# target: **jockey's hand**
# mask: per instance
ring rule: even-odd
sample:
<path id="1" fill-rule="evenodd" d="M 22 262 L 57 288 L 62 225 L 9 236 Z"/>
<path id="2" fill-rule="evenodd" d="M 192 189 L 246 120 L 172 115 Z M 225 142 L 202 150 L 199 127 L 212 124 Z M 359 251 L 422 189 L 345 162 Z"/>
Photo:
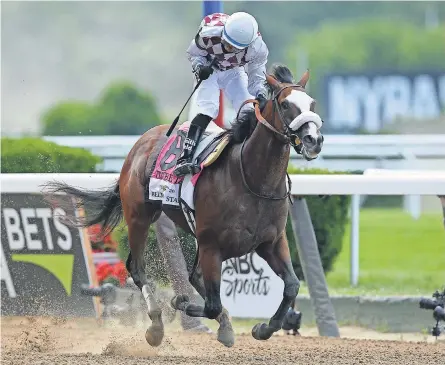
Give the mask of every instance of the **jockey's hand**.
<path id="1" fill-rule="evenodd" d="M 199 66 L 197 70 L 197 73 L 200 80 L 205 80 L 209 78 L 209 77 L 213 72 L 213 68 L 209 66 Z"/>
<path id="2" fill-rule="evenodd" d="M 259 109 L 262 110 L 265 106 L 266 105 L 268 100 L 267 99 L 265 95 L 264 97 L 264 95 L 260 93 L 256 98 L 256 99 L 259 103 Z"/>

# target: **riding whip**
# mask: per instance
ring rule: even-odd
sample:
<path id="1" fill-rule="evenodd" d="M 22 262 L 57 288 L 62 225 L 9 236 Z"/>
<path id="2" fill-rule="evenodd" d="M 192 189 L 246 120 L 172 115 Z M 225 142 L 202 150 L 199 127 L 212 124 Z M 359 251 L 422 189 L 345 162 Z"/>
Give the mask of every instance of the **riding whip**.
<path id="1" fill-rule="evenodd" d="M 166 134 L 168 137 L 171 134 L 179 120 L 181 114 L 186 106 L 193 95 L 194 93 L 200 85 L 203 80 L 201 78 L 197 83 L 193 90 L 191 94 L 182 108 L 178 115 L 174 120 Z M 211 66 L 210 67 L 214 65 L 216 61 L 216 58 L 214 58 L 209 66 Z"/>

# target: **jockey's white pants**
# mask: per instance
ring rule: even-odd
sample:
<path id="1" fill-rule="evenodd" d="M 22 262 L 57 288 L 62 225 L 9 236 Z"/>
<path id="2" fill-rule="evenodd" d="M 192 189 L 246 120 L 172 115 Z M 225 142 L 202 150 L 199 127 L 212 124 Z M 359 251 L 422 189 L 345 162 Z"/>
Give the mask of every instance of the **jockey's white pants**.
<path id="1" fill-rule="evenodd" d="M 196 114 L 204 114 L 210 116 L 213 120 L 218 116 L 219 108 L 219 100 L 220 90 L 224 91 L 224 96 L 229 100 L 236 114 L 244 101 L 248 99 L 255 99 L 248 91 L 248 77 L 243 67 L 236 67 L 225 71 L 214 70 L 208 79 L 203 81 L 196 92 Z M 253 107 L 252 103 L 244 105 L 243 109 Z"/>

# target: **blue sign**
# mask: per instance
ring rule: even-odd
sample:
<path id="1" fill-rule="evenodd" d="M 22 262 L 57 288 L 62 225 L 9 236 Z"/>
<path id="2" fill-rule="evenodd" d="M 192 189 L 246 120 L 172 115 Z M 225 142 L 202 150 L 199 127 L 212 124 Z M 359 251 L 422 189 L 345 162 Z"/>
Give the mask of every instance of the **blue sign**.
<path id="1" fill-rule="evenodd" d="M 387 125 L 399 118 L 418 120 L 429 120 L 437 118 L 445 112 L 445 72 L 426 72 L 351 73 L 337 74 L 329 74 L 324 79 L 323 86 L 326 115 L 325 119 L 331 128 L 349 131 L 360 129 L 370 132 L 377 132 Z"/>

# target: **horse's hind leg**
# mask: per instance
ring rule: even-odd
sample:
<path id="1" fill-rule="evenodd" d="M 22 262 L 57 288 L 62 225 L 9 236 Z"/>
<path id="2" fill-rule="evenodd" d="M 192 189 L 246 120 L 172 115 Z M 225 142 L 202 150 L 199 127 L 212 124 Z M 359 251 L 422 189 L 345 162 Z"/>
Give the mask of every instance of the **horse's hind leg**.
<path id="1" fill-rule="evenodd" d="M 266 340 L 270 338 L 274 332 L 279 331 L 282 327 L 283 321 L 293 301 L 298 294 L 300 283 L 293 269 L 287 241 L 285 234 L 284 233 L 276 244 L 277 245 L 267 244 L 263 244 L 258 247 L 256 251 L 269 265 L 274 272 L 283 280 L 284 284 L 283 299 L 278 309 L 269 322 L 269 324 L 263 323 L 259 323 L 254 326 L 252 330 L 252 336 L 258 340 Z"/>
<path id="2" fill-rule="evenodd" d="M 124 213 L 128 228 L 128 235 L 130 251 L 126 264 L 128 270 L 134 282 L 142 292 L 148 307 L 148 315 L 152 322 L 151 326 L 147 330 L 145 336 L 148 343 L 152 346 L 160 346 L 164 335 L 164 328 L 162 320 L 162 311 L 156 300 L 154 292 L 154 284 L 148 281 L 145 272 L 145 261 L 144 254 L 148 232 L 150 225 L 159 218 L 161 211 L 156 205 L 150 204 L 144 204 L 143 202 L 130 207 L 124 207 Z"/>
<path id="3" fill-rule="evenodd" d="M 230 323 L 229 313 L 226 308 L 222 307 L 222 312 L 215 320 L 219 323 L 219 327 L 217 333 L 217 337 L 218 341 L 228 347 L 233 347 L 235 340 L 234 333 L 231 322 Z M 190 282 L 195 289 L 204 300 L 206 296 L 204 283 L 201 268 L 197 266 L 194 273 L 190 278 Z M 182 296 L 183 301 L 188 303 L 188 298 Z"/>
<path id="4" fill-rule="evenodd" d="M 234 346 L 234 337 L 233 330 L 228 317 L 228 312 L 223 309 L 220 297 L 220 286 L 222 262 L 219 251 L 207 246 L 203 249 L 199 249 L 199 259 L 203 277 L 204 291 L 199 281 L 191 281 L 197 290 L 202 295 L 204 294 L 205 303 L 204 307 L 189 302 L 188 296 L 179 295 L 174 297 L 171 303 L 173 308 L 183 311 L 188 315 L 192 317 L 203 317 L 217 320 L 220 324 L 220 328 L 218 331 L 218 340 L 228 347 Z"/>
<path id="5" fill-rule="evenodd" d="M 220 283 L 222 262 L 219 253 L 212 249 L 206 247 L 207 248 L 199 251 L 199 258 L 201 266 L 205 291 L 205 303 L 204 307 L 189 302 L 189 298 L 183 295 L 175 296 L 172 300 L 172 305 L 175 309 L 183 311 L 188 315 L 192 317 L 203 317 L 211 319 L 216 319 L 222 312 L 222 304 L 220 298 Z"/>

